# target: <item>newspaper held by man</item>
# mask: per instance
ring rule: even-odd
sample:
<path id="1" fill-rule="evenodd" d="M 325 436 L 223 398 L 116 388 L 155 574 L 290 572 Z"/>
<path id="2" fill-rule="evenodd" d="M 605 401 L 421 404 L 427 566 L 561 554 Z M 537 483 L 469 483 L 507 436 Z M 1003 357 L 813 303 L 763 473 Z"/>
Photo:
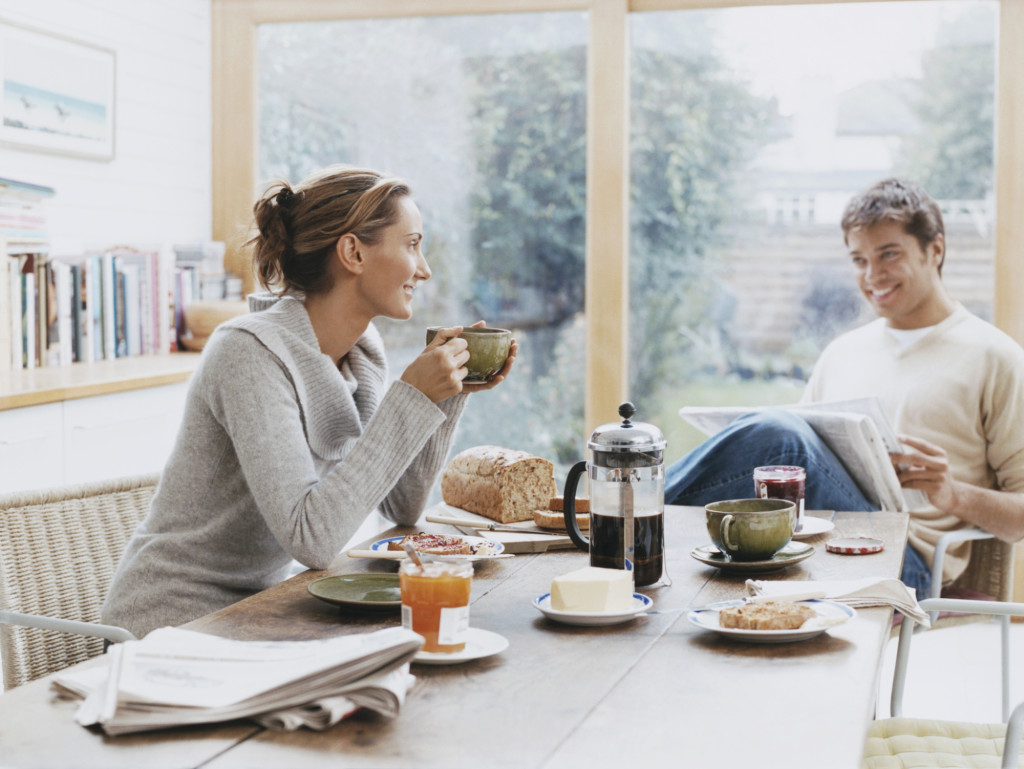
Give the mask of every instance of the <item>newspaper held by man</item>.
<path id="1" fill-rule="evenodd" d="M 725 406 L 721 407 L 684 407 L 678 411 L 681 417 L 709 436 L 716 434 L 740 416 L 773 408 L 783 409 L 803 418 L 837 457 L 868 499 L 883 510 L 904 511 L 926 507 L 929 499 L 922 491 L 901 488 L 898 477 L 888 454 L 904 451 L 893 427 L 876 397 L 849 400 L 764 407 Z"/>
<path id="2" fill-rule="evenodd" d="M 143 639 L 113 645 L 97 667 L 68 671 L 55 677 L 54 687 L 84 699 L 76 714 L 76 721 L 84 726 L 98 725 L 110 735 L 251 717 L 273 728 L 326 728 L 362 706 L 388 716 L 397 716 L 413 678 L 409 673 L 409 663 L 422 646 L 423 637 L 400 627 L 321 640 L 272 642 L 232 640 L 178 628 L 158 628 Z"/>

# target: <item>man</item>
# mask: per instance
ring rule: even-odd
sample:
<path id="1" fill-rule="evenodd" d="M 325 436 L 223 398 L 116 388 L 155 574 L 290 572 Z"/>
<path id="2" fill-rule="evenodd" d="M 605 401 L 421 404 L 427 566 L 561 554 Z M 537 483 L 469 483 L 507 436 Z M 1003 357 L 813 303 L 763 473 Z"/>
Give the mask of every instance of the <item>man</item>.
<path id="1" fill-rule="evenodd" d="M 974 525 L 1010 542 L 1024 538 L 1024 350 L 1004 333 L 973 315 L 950 297 L 940 276 L 945 257 L 945 235 L 941 214 L 935 201 L 918 185 L 901 179 L 885 179 L 851 199 L 841 225 L 859 288 L 880 318 L 841 336 L 827 346 L 816 365 L 802 400 L 827 401 L 876 396 L 896 427 L 907 451 L 891 455 L 903 488 L 923 490 L 930 505 L 911 511 L 909 542 L 901 578 L 922 596 L 930 586 L 930 566 L 938 538 L 945 532 Z M 790 414 L 744 417 L 668 469 L 665 501 L 677 504 L 704 504 L 708 493 L 719 499 L 750 494 L 750 468 L 735 460 L 729 472 L 724 472 L 728 456 L 741 461 L 733 449 L 739 442 L 754 464 L 803 464 L 808 470 L 807 508 L 848 510 L 871 509 L 841 465 L 807 425 Z M 970 552 L 970 542 L 947 550 L 942 583 L 951 582 L 965 569 Z"/>

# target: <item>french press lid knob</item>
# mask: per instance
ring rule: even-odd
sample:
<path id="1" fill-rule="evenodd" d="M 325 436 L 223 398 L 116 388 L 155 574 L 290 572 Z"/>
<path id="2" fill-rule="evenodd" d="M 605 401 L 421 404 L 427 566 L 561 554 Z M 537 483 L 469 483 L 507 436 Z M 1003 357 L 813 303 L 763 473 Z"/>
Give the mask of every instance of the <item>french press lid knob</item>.
<path id="1" fill-rule="evenodd" d="M 635 406 L 630 402 L 623 402 L 617 411 L 624 420 L 620 423 L 608 423 L 597 428 L 592 434 L 587 447 L 596 452 L 642 452 L 659 451 L 665 447 L 666 441 L 658 427 L 642 422 L 632 422 L 631 418 L 636 412 Z"/>

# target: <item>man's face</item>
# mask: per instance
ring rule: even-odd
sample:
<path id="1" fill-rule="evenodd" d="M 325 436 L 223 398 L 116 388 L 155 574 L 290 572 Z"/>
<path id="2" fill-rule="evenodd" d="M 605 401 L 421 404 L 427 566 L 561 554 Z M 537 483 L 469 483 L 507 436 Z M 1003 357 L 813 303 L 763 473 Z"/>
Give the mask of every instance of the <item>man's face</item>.
<path id="1" fill-rule="evenodd" d="M 878 315 L 887 319 L 891 327 L 901 329 L 915 329 L 936 324 L 948 315 L 948 304 L 939 272 L 944 253 L 944 240 L 940 235 L 922 251 L 916 238 L 906 233 L 901 224 L 885 222 L 869 227 L 850 231 L 847 238 L 851 260 L 857 275 L 858 286 Z"/>

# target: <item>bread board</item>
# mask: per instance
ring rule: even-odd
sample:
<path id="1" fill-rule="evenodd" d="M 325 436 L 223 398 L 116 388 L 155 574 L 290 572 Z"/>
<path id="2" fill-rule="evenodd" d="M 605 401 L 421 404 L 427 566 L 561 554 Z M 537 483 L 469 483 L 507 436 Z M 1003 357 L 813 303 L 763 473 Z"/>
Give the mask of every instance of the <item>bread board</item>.
<path id="1" fill-rule="evenodd" d="M 567 534 L 557 533 L 546 533 L 535 526 L 531 520 L 520 524 L 504 524 L 505 527 L 522 528 L 522 533 L 507 531 L 490 531 L 485 528 L 474 530 L 461 527 L 454 527 L 466 534 L 485 536 L 504 545 L 506 553 L 539 553 L 551 550 L 562 550 L 574 548 L 574 544 Z M 456 518 L 473 522 L 484 527 L 495 522 L 490 519 L 444 503 L 439 503 L 424 511 L 428 521 L 430 517 Z"/>

